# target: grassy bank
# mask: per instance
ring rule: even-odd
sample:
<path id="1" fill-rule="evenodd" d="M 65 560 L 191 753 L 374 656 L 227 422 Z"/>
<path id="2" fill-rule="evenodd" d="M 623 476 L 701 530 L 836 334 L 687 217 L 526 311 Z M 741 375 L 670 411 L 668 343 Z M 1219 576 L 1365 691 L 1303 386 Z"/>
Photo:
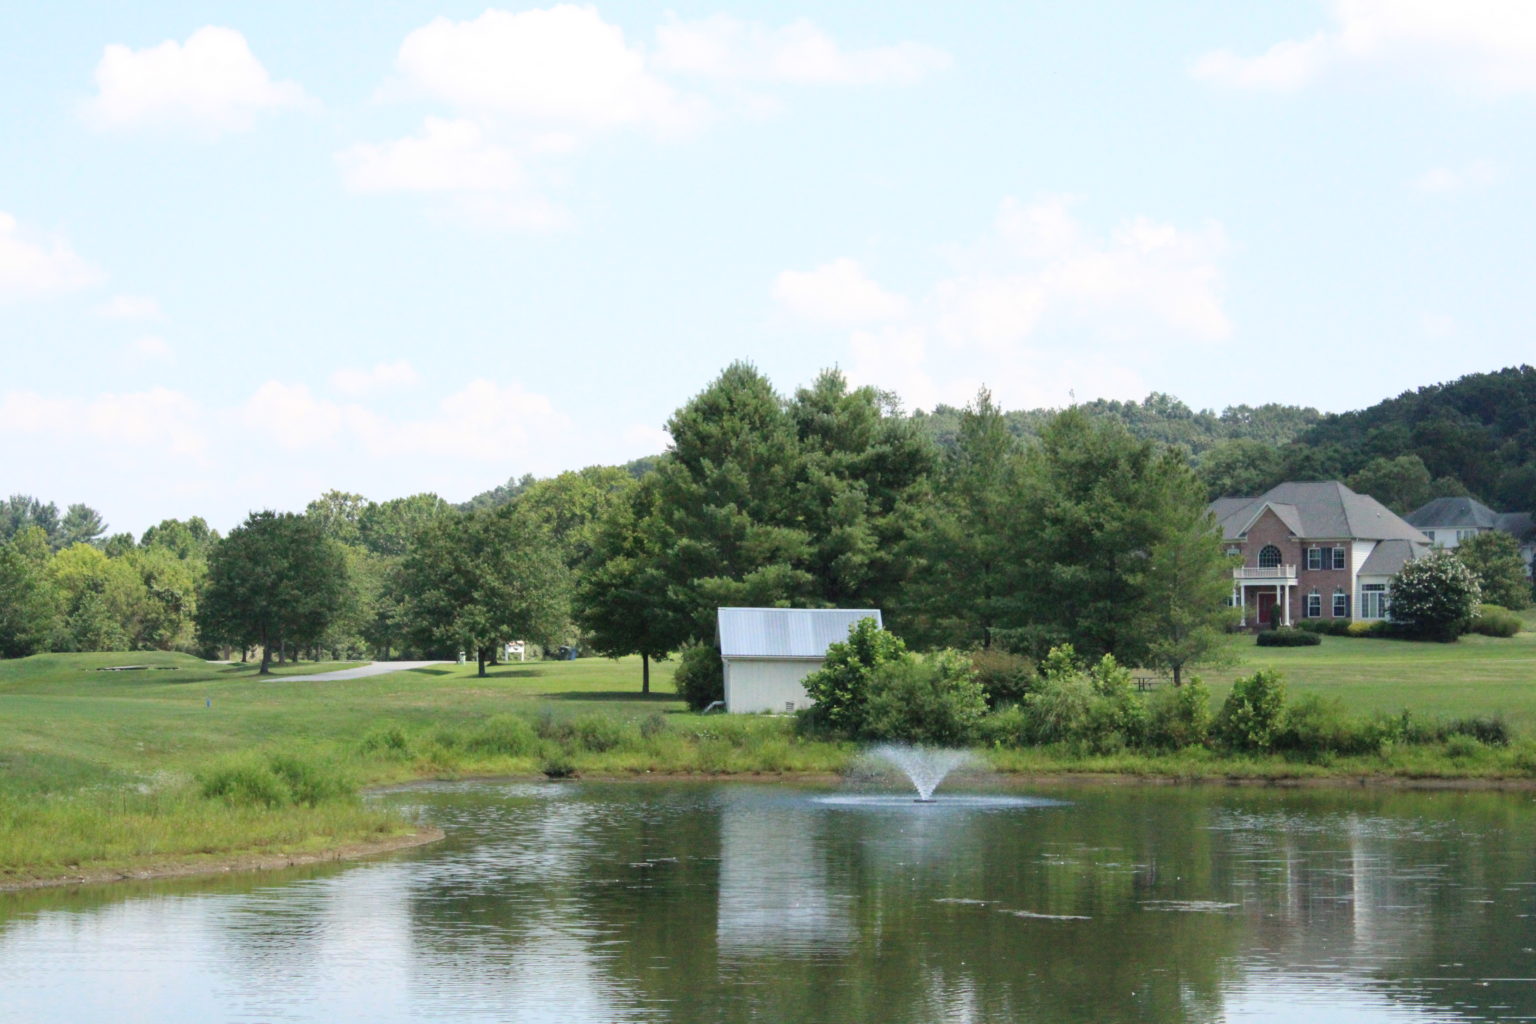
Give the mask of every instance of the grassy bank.
<path id="1" fill-rule="evenodd" d="M 50 655 L 0 663 L 0 884 L 110 870 L 130 872 L 273 852 L 294 854 L 398 837 L 412 827 L 373 810 L 356 795 L 363 786 L 420 778 L 488 775 L 838 773 L 858 754 L 855 744 L 804 739 L 787 719 L 691 715 L 671 691 L 671 664 L 653 666 L 653 695 L 640 695 L 638 660 L 528 663 L 494 667 L 484 680 L 469 666 L 444 666 L 355 680 L 297 681 L 285 678 L 340 666 L 296 665 L 261 679 L 252 666 L 208 664 L 180 654 Z M 1356 776 L 1507 780 L 1536 777 L 1536 635 L 1508 639 L 1469 638 L 1453 646 L 1328 637 L 1316 648 L 1255 648 L 1249 638 L 1233 638 L 1236 667 L 1208 675 L 1218 702 L 1235 676 L 1264 666 L 1280 669 L 1294 698 L 1311 692 L 1338 700 L 1348 714 L 1409 712 L 1421 719 L 1503 715 L 1516 736 L 1508 746 L 1487 746 L 1460 735 L 1442 743 L 1399 745 L 1362 756 L 1231 756 L 1196 748 L 1168 754 L 1091 754 L 1065 747 L 988 749 L 981 752 L 997 771 L 1022 774 L 1105 773 L 1190 779 L 1297 779 Z M 125 663 L 147 667 L 129 671 L 102 671 Z"/>

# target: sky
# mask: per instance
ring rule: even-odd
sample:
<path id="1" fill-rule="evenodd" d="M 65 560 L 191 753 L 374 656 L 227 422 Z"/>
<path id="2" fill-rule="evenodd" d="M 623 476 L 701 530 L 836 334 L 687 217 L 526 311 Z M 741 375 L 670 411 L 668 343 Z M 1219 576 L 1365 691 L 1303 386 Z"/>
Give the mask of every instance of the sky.
<path id="1" fill-rule="evenodd" d="M 827 368 L 898 394 L 907 410 L 966 404 L 985 385 L 1006 409 L 1169 393 L 1200 409 L 1277 402 L 1344 412 L 1435 382 L 1531 361 L 1536 335 L 1536 6 L 1524 0 L 1307 0 L 1283 4 L 1079 2 L 636 2 L 536 7 L 399 1 L 57 3 L 12 5 L 0 26 L 0 491 L 96 507 L 116 533 L 198 514 L 225 531 L 257 509 L 296 510 L 333 487 L 380 500 L 429 490 L 458 502 L 511 478 L 625 461 L 665 449 L 667 417 L 735 360 L 751 361 L 788 395 Z"/>

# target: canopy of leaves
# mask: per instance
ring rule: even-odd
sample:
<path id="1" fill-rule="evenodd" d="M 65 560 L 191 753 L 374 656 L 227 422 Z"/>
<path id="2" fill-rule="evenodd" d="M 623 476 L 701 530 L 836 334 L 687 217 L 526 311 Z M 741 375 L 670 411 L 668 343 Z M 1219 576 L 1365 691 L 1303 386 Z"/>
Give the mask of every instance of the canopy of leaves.
<path id="1" fill-rule="evenodd" d="M 1531 581 L 1517 541 L 1512 535 L 1499 530 L 1491 530 L 1478 533 L 1460 542 L 1454 550 L 1456 555 L 1477 577 L 1483 601 L 1514 610 L 1521 610 L 1530 606 L 1532 594 Z"/>

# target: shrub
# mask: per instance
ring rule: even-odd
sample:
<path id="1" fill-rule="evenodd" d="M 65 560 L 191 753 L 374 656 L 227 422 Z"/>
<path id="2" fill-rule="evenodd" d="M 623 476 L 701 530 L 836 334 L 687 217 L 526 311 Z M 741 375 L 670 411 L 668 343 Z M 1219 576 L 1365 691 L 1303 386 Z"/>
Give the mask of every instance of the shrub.
<path id="1" fill-rule="evenodd" d="M 1481 591 L 1476 574 L 1448 550 L 1436 550 L 1426 556 L 1409 561 L 1391 582 L 1389 593 L 1393 619 L 1408 637 L 1451 643 L 1466 629 L 1475 616 L 1481 600 Z"/>
<path id="2" fill-rule="evenodd" d="M 1036 671 L 1033 660 L 1025 656 L 993 648 L 975 652 L 971 657 L 972 672 L 985 692 L 988 705 L 994 709 L 1005 705 L 1019 703 L 1028 691 Z"/>
<path id="3" fill-rule="evenodd" d="M 571 731 L 575 743 L 585 750 L 596 753 L 606 752 L 632 742 L 636 734 L 632 723 L 604 714 L 592 714 L 579 717 L 572 722 Z"/>
<path id="4" fill-rule="evenodd" d="M 1209 740 L 1213 716 L 1210 691 L 1199 677 L 1192 677 L 1184 685 L 1161 689 L 1153 697 L 1149 711 L 1148 738 L 1153 745 L 1172 750 L 1205 745 Z"/>
<path id="5" fill-rule="evenodd" d="M 288 755 L 274 755 L 268 763 L 273 775 L 282 780 L 291 795 L 293 803 L 313 807 L 323 802 L 353 795 L 356 786 L 333 766 L 324 766 Z"/>
<path id="6" fill-rule="evenodd" d="M 904 642 L 893 634 L 880 628 L 872 618 L 863 618 L 850 627 L 848 641 L 830 644 L 821 669 L 811 673 L 802 681 L 806 691 L 817 707 L 817 719 L 833 730 L 856 736 L 865 730 L 865 705 L 872 678 L 880 667 L 886 664 L 911 659 Z"/>
<path id="7" fill-rule="evenodd" d="M 1359 752 L 1361 744 L 1358 733 L 1344 711 L 1342 702 L 1337 699 L 1314 694 L 1305 694 L 1286 710 L 1283 723 L 1274 735 L 1273 746 L 1277 749 L 1317 754 Z"/>
<path id="8" fill-rule="evenodd" d="M 409 740 L 403 728 L 398 725 L 388 725 L 371 730 L 359 744 L 361 751 L 366 754 L 377 754 L 388 757 L 397 758 L 408 758 L 411 753 Z"/>
<path id="9" fill-rule="evenodd" d="M 1311 632 L 1296 628 L 1283 627 L 1259 632 L 1256 640 L 1257 646 L 1274 647 L 1295 647 L 1320 645 L 1322 636 L 1317 632 Z"/>
<path id="10" fill-rule="evenodd" d="M 318 764 L 285 754 L 277 754 L 264 759 L 244 757 L 223 761 L 199 775 L 200 791 L 205 798 L 219 799 L 232 806 L 276 809 L 299 804 L 312 807 L 322 802 L 350 796 L 356 792 L 354 784 L 332 766 Z"/>
<path id="11" fill-rule="evenodd" d="M 1384 620 L 1356 620 L 1348 623 L 1346 634 L 1351 637 L 1377 637 L 1386 635 L 1388 623 Z"/>
<path id="12" fill-rule="evenodd" d="M 1149 720 L 1145 704 L 1133 686 L 1130 673 L 1108 655 L 1085 672 L 1070 644 L 1051 649 L 1041 665 L 1040 677 L 1024 702 L 1027 738 L 1037 743 L 1066 742 L 1083 744 L 1103 753 L 1146 742 Z"/>
<path id="13" fill-rule="evenodd" d="M 1323 620 L 1327 623 L 1327 627 L 1324 631 L 1326 635 L 1339 636 L 1350 636 L 1350 628 L 1353 624 L 1353 620 L 1338 618 L 1339 619 Z"/>
<path id="14" fill-rule="evenodd" d="M 538 735 L 527 720 L 517 715 L 501 714 L 487 719 L 472 731 L 462 742 L 465 749 L 482 755 L 516 757 L 530 756 L 538 749 Z"/>
<path id="15" fill-rule="evenodd" d="M 1090 710 L 1091 739 L 1100 748 L 1142 744 L 1146 738 L 1149 718 L 1145 703 L 1135 689 L 1130 671 L 1119 664 L 1113 656 L 1106 654 L 1089 671 L 1089 679 L 1095 697 Z"/>
<path id="16" fill-rule="evenodd" d="M 667 733 L 670 728 L 667 718 L 659 712 L 653 712 L 641 720 L 639 727 L 640 735 L 647 740 L 654 739 Z"/>
<path id="17" fill-rule="evenodd" d="M 1016 746 L 1024 742 L 1029 730 L 1029 723 L 1025 709 L 1018 705 L 1009 705 L 988 714 L 979 725 L 979 741 L 994 747 Z"/>
<path id="18" fill-rule="evenodd" d="M 1470 628 L 1472 632 L 1492 637 L 1505 638 L 1511 637 L 1520 631 L 1521 623 L 1519 616 L 1509 609 L 1494 604 L 1483 604 L 1479 606 L 1477 616 L 1472 620 Z"/>
<path id="19" fill-rule="evenodd" d="M 693 711 L 701 711 L 714 702 L 724 700 L 723 664 L 718 650 L 709 645 L 691 645 L 683 649 L 674 678 L 675 689 Z"/>
<path id="20" fill-rule="evenodd" d="M 945 746 L 965 744 L 972 740 L 987 709 L 986 692 L 974 676 L 969 658 L 955 652 L 945 651 L 922 659 L 909 657 L 889 661 L 877 667 L 870 676 L 862 732 L 867 738 Z"/>
<path id="21" fill-rule="evenodd" d="M 1253 675 L 1236 680 L 1217 718 L 1215 732 L 1223 743 L 1236 750 L 1265 751 L 1272 749 L 1277 734 L 1284 720 L 1285 694 L 1280 675 L 1272 670 L 1260 670 Z"/>
<path id="22" fill-rule="evenodd" d="M 1323 634 L 1330 632 L 1330 626 L 1333 620 L 1317 619 L 1304 619 L 1296 624 L 1296 628 L 1309 632 Z"/>

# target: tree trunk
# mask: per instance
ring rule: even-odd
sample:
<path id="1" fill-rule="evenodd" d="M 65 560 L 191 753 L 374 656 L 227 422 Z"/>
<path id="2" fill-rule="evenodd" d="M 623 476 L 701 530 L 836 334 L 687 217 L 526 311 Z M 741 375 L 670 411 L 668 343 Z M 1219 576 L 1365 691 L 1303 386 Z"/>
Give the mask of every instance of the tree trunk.
<path id="1" fill-rule="evenodd" d="M 650 679 L 649 658 L 648 654 L 642 652 L 642 693 L 648 695 L 650 692 Z"/>
<path id="2" fill-rule="evenodd" d="M 258 675 L 266 675 L 270 674 L 270 667 L 271 649 L 267 632 L 264 628 L 262 631 L 262 659 Z"/>
<path id="3" fill-rule="evenodd" d="M 484 647 L 477 647 L 478 677 L 486 677 L 486 659 L 487 649 Z"/>
<path id="4" fill-rule="evenodd" d="M 1172 667 L 1173 681 L 1173 685 L 1178 688 L 1181 684 L 1181 666 L 1176 664 Z"/>

